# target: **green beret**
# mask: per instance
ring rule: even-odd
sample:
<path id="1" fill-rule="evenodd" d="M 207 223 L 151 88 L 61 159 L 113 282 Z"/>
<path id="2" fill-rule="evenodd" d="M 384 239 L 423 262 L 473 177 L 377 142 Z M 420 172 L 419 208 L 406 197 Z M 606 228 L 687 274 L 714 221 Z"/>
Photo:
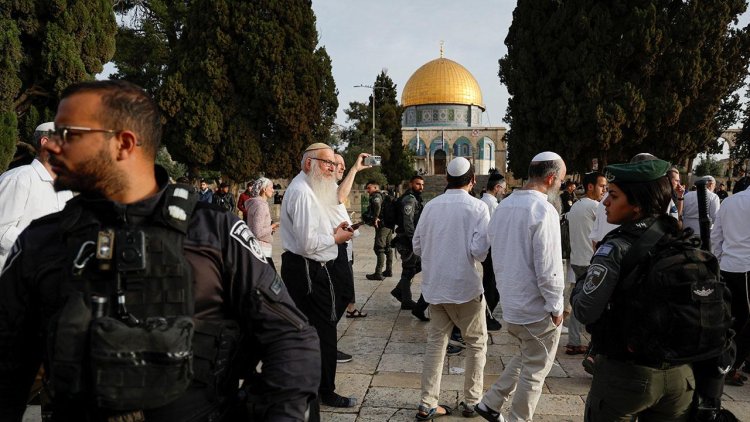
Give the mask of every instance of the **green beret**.
<path id="1" fill-rule="evenodd" d="M 634 182 L 647 182 L 652 181 L 664 176 L 671 166 L 671 164 L 663 160 L 655 159 L 633 163 L 629 163 L 608 165 L 605 169 L 605 176 L 609 182 L 623 182 L 627 183 Z"/>

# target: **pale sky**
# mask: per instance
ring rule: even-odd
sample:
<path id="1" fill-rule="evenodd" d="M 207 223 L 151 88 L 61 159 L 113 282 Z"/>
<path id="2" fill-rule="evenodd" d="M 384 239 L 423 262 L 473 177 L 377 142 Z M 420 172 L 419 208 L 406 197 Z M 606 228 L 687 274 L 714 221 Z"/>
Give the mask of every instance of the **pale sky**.
<path id="1" fill-rule="evenodd" d="M 313 0 L 313 8 L 316 15 L 320 44 L 325 47 L 332 60 L 333 74 L 339 94 L 338 124 L 347 125 L 344 111 L 352 101 L 367 102 L 370 91 L 366 88 L 353 88 L 358 84 L 372 85 L 383 67 L 397 86 L 399 102 L 403 86 L 414 71 L 427 62 L 439 57 L 440 40 L 444 41 L 444 56 L 461 64 L 469 70 L 480 84 L 486 108 L 483 119 L 483 125 L 506 126 L 502 121 L 509 97 L 506 87 L 501 85 L 498 76 L 498 59 L 507 53 L 504 41 L 511 23 L 516 0 L 479 0 L 457 1 L 433 0 Z M 740 27 L 750 23 L 750 11 L 741 16 Z"/>

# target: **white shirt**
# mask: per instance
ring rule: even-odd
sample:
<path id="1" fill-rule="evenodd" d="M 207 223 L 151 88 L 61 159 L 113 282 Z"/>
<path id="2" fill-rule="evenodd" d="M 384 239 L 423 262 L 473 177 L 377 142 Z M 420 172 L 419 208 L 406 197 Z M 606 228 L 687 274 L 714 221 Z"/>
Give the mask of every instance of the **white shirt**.
<path id="1" fill-rule="evenodd" d="M 599 242 L 611 231 L 620 226 L 618 225 L 607 223 L 606 208 L 603 203 L 608 196 L 608 192 L 597 205 L 595 209 L 595 220 L 588 238 L 594 242 Z"/>
<path id="2" fill-rule="evenodd" d="M 750 188 L 730 196 L 724 200 L 717 214 L 711 234 L 712 250 L 714 254 L 720 260 L 720 269 L 729 272 L 742 273 L 750 271 L 750 225 L 747 220 L 750 215 Z"/>
<path id="3" fill-rule="evenodd" d="M 331 224 L 333 225 L 332 230 L 334 230 L 342 221 L 346 221 L 351 227 L 352 222 L 345 205 L 340 203 L 338 205 L 331 207 L 331 212 L 330 216 L 331 220 Z M 346 242 L 347 244 L 347 259 L 352 262 L 353 259 L 353 251 L 352 240 L 350 240 Z M 358 237 L 360 234 L 358 229 L 353 232 L 353 238 Z"/>
<path id="4" fill-rule="evenodd" d="M 592 257 L 594 252 L 592 243 L 589 237 L 596 220 L 596 209 L 599 204 L 598 202 L 587 197 L 584 197 L 572 205 L 571 210 L 566 215 L 569 222 L 569 226 L 571 246 L 571 264 L 578 266 L 588 266 Z"/>
<path id="5" fill-rule="evenodd" d="M 697 191 L 689 191 L 684 195 L 683 216 L 683 228 L 691 227 L 696 235 L 700 236 L 699 215 L 698 198 Z M 719 210 L 721 202 L 718 195 L 710 191 L 706 191 L 708 202 L 708 215 L 712 221 L 715 221 L 717 213 Z"/>
<path id="6" fill-rule="evenodd" d="M 489 209 L 489 213 L 490 217 L 492 216 L 494 212 L 498 205 L 498 201 L 496 197 L 495 196 L 485 192 L 481 198 L 481 201 L 485 203 Z"/>
<path id="7" fill-rule="evenodd" d="M 443 194 L 428 202 L 422 212 L 412 240 L 415 254 L 421 256 L 423 276 L 421 288 L 425 300 L 430 304 L 466 303 L 483 293 L 482 281 L 476 265 L 485 259 L 488 251 L 487 226 L 490 219 L 486 204 L 461 189 L 449 189 Z"/>
<path id="8" fill-rule="evenodd" d="M 72 192 L 67 190 L 55 192 L 53 185 L 53 177 L 38 159 L 34 159 L 31 164 L 17 167 L 0 175 L 0 269 L 1 269 L 15 241 L 20 234 L 33 220 L 62 210 L 66 202 L 73 197 Z"/>
<path id="9" fill-rule="evenodd" d="M 493 265 L 503 313 L 503 319 L 514 324 L 528 324 L 541 321 L 552 314 L 558 316 L 563 314 L 563 296 L 565 273 L 563 267 L 559 215 L 552 204 L 547 201 L 547 195 L 535 190 L 516 190 L 508 197 L 501 201 L 490 222 L 488 232 L 492 253 Z"/>
<path id="10" fill-rule="evenodd" d="M 283 249 L 310 259 L 320 262 L 325 262 L 336 259 L 338 253 L 338 248 L 335 242 L 329 212 L 322 207 L 311 188 L 304 172 L 300 172 L 289 185 L 285 193 L 281 208 L 280 231 Z"/>

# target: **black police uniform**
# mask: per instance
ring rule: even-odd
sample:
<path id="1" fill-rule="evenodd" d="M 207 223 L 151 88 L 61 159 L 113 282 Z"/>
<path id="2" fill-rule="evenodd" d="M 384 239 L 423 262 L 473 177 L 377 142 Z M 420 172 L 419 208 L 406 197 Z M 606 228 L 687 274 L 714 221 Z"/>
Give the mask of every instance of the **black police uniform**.
<path id="1" fill-rule="evenodd" d="M 392 267 L 393 253 L 390 244 L 392 240 L 393 230 L 384 226 L 381 216 L 381 211 L 384 200 L 384 194 L 381 192 L 374 192 L 369 199 L 369 207 L 366 213 L 367 217 L 373 224 L 376 219 L 380 218 L 379 227 L 376 227 L 374 243 L 373 249 L 376 255 L 376 268 L 374 273 L 366 275 L 368 279 L 381 279 L 385 276 L 392 276 Z M 385 272 L 382 271 L 385 265 Z"/>
<path id="2" fill-rule="evenodd" d="M 621 276 L 627 275 L 621 268 L 622 260 L 632 245 L 656 219 L 649 218 L 623 225 L 606 236 L 593 256 L 585 279 L 579 279 L 571 299 L 574 315 L 581 323 L 585 324 L 592 337 L 592 350 L 597 354 L 592 385 L 586 402 L 585 421 L 629 421 L 637 415 L 641 421 L 660 421 L 687 420 L 687 413 L 692 399 L 695 382 L 690 365 L 669 365 L 663 362 L 642 361 L 631 355 L 624 340 L 624 335 L 617 330 L 618 325 L 610 322 L 630 316 L 615 314 L 610 311 L 610 305 L 620 292 L 617 288 Z M 677 229 L 675 219 L 666 216 L 662 218 L 671 220 L 673 230 Z"/>
<path id="3" fill-rule="evenodd" d="M 263 255 L 243 222 L 235 216 L 210 205 L 199 203 L 191 215 L 183 245 L 184 255 L 191 268 L 196 326 L 222 320 L 235 320 L 244 336 L 234 359 L 213 364 L 229 366 L 229 372 L 243 367 L 237 377 L 253 381 L 252 390 L 258 392 L 263 407 L 262 420 L 303 420 L 309 401 L 316 395 L 320 378 L 320 353 L 316 332 L 294 305 L 277 273 L 264 262 Z M 62 304 L 60 286 L 72 268 L 64 232 L 60 227 L 72 213 L 90 212 L 104 224 L 116 226 L 124 222 L 137 226 L 162 210 L 167 184 L 167 173 L 157 165 L 156 173 L 160 193 L 134 204 L 123 205 L 95 196 L 81 195 L 69 202 L 64 210 L 33 222 L 20 236 L 0 278 L 0 420 L 20 421 L 26 406 L 27 395 L 40 363 L 50 364 L 45 342 L 53 334 L 50 325 Z M 172 402 L 160 407 L 143 411 L 146 421 L 217 421 L 222 419 L 247 420 L 247 415 L 226 416 L 227 406 L 238 394 L 236 381 L 223 391 L 194 381 L 185 393 Z M 107 420 L 113 412 L 95 406 L 84 394 L 78 401 L 53 401 L 53 420 Z M 263 361 L 262 375 L 251 373 L 258 359 Z"/>
<path id="4" fill-rule="evenodd" d="M 400 214 L 399 223 L 395 230 L 396 234 L 393 243 L 400 255 L 402 260 L 402 273 L 399 282 L 391 294 L 402 302 L 402 309 L 410 309 L 415 307 L 423 312 L 427 308 L 427 304 L 420 294 L 419 302 L 415 305 L 412 299 L 410 287 L 413 278 L 417 273 L 421 272 L 421 259 L 413 251 L 412 239 L 423 208 L 423 201 L 420 192 L 415 192 L 410 189 L 405 192 L 399 200 Z"/>

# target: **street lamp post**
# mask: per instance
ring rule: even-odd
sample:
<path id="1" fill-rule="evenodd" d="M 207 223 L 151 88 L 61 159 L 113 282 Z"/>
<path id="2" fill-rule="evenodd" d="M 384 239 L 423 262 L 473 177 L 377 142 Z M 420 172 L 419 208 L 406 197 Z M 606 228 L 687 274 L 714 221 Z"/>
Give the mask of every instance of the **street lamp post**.
<path id="1" fill-rule="evenodd" d="M 376 155 L 375 148 L 375 89 L 388 89 L 385 87 L 378 87 L 371 85 L 367 85 L 361 84 L 359 85 L 355 85 L 354 87 L 368 88 L 372 90 L 372 107 L 373 111 L 372 122 L 372 155 Z"/>

